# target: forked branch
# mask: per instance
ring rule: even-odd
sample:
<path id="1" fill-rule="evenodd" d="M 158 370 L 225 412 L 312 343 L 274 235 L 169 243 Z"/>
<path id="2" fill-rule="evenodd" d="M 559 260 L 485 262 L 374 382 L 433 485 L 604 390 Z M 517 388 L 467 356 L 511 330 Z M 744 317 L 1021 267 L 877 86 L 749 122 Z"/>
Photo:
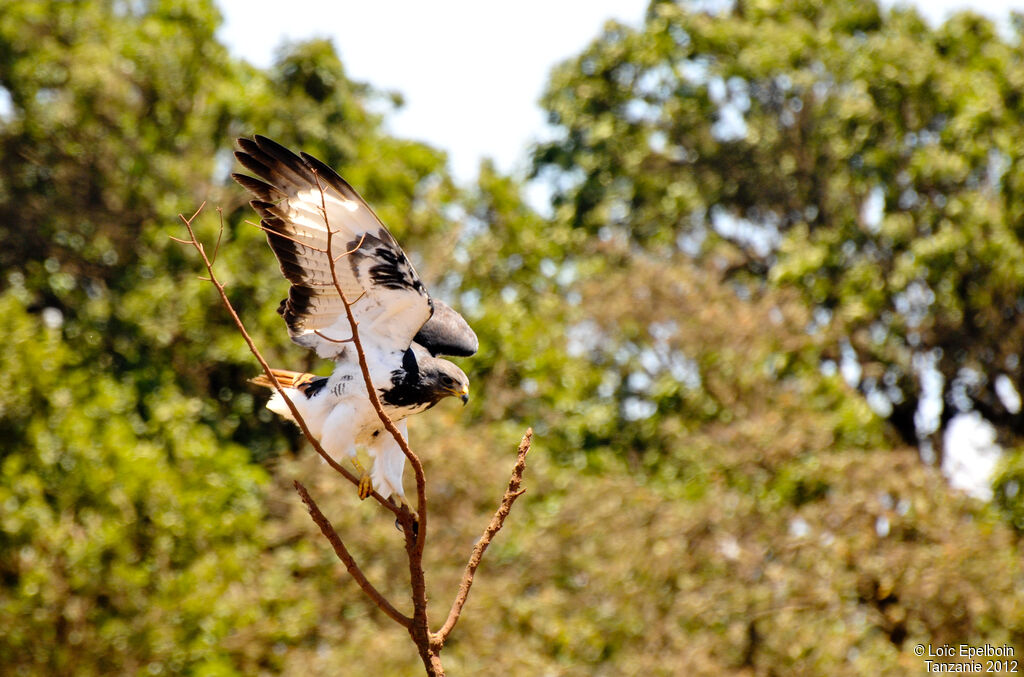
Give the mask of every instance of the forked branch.
<path id="1" fill-rule="evenodd" d="M 315 523 L 330 543 L 339 559 L 367 597 L 390 618 L 407 630 L 415 643 L 428 676 L 444 676 L 439 654 L 461 614 L 483 555 L 495 535 L 501 528 L 514 502 L 525 490 L 520 487 L 533 432 L 528 429 L 519 446 L 517 460 L 508 486 L 496 512 L 472 552 L 457 593 L 444 625 L 434 634 L 428 629 L 426 585 L 422 561 L 426 538 L 427 508 L 425 477 L 421 461 L 410 448 L 407 441 L 385 412 L 371 380 L 353 309 L 363 294 L 350 302 L 340 283 L 335 265 L 340 259 L 357 251 L 363 243 L 362 239 L 351 249 L 334 257 L 332 250 L 334 231 L 330 228 L 323 186 L 313 170 L 321 195 L 321 211 L 327 233 L 327 247 L 322 253 L 327 257 L 334 285 L 343 303 L 351 330 L 349 339 L 328 339 L 337 343 L 351 342 L 355 347 L 369 398 L 382 424 L 394 438 L 414 469 L 417 491 L 418 530 L 416 518 L 403 506 L 396 506 L 375 491 L 371 493 L 377 502 L 395 514 L 403 529 L 409 566 L 413 613 L 411 617 L 402 613 L 374 587 L 359 567 L 337 532 L 301 483 L 295 482 L 295 487 Z M 269 381 L 282 398 L 306 439 L 329 466 L 353 484 L 358 485 L 359 479 L 330 456 L 311 433 L 307 425 L 256 346 L 226 294 L 224 286 L 216 277 L 213 266 L 223 231 L 223 216 L 220 209 L 220 230 L 213 258 L 208 257 L 192 226 L 205 204 L 189 218 L 179 215 L 189 234 L 189 240 L 171 239 L 192 246 L 199 252 L 208 274 L 207 280 L 216 288 L 222 302 Z"/>
<path id="2" fill-rule="evenodd" d="M 302 417 L 286 393 L 251 337 L 227 296 L 224 285 L 217 279 L 213 267 L 213 262 L 206 254 L 204 245 L 198 240 L 192 225 L 205 206 L 204 201 L 191 217 L 186 218 L 182 214 L 178 215 L 188 231 L 190 239 L 170 238 L 176 241 L 194 247 L 200 255 L 210 277 L 201 278 L 211 283 L 217 291 L 222 302 L 248 347 L 263 369 L 268 379 L 282 398 L 303 434 L 313 447 L 316 452 L 330 467 L 358 487 L 359 479 L 330 456 L 311 433 Z M 370 494 L 382 505 L 397 515 L 400 511 L 377 492 Z M 222 209 L 217 209 L 220 220 L 220 227 L 218 238 L 218 246 L 223 232 L 223 218 Z"/>
<path id="3" fill-rule="evenodd" d="M 412 619 L 399 612 L 387 599 L 383 597 L 368 580 L 358 566 L 334 528 L 323 514 L 304 486 L 296 480 L 294 485 L 302 500 L 307 507 L 314 522 L 333 547 L 337 556 L 344 564 L 349 572 L 366 595 L 394 621 L 407 628 L 412 624 Z"/>
<path id="4" fill-rule="evenodd" d="M 516 463 L 506 490 L 498 508 L 484 532 L 474 547 L 460 583 L 459 590 L 444 624 L 440 630 L 431 636 L 431 645 L 440 650 L 459 618 L 473 582 L 475 573 L 485 552 L 494 536 L 502 527 L 516 499 L 526 491 L 521 488 L 522 477 L 526 464 L 526 458 L 531 446 L 533 430 L 528 428 L 518 448 Z"/>
<path id="5" fill-rule="evenodd" d="M 317 184 L 321 203 L 319 207 L 326 232 L 326 254 L 334 287 L 342 301 L 351 330 L 351 340 L 356 348 L 358 360 L 369 399 L 383 425 L 396 441 L 413 468 L 417 490 L 417 503 L 418 527 L 416 531 L 416 546 L 421 557 L 424 546 L 427 523 L 427 505 L 425 489 L 425 476 L 421 461 L 409 446 L 407 441 L 384 410 L 371 378 L 365 353 L 359 334 L 358 325 L 353 312 L 353 306 L 359 299 L 350 302 L 340 282 L 336 265 L 338 260 L 359 250 L 365 240 L 365 233 L 356 246 L 335 258 L 333 254 L 333 239 L 336 232 L 332 229 L 327 211 L 325 190 L 317 171 L 313 168 L 312 173 Z M 422 601 L 425 610 L 425 595 Z"/>

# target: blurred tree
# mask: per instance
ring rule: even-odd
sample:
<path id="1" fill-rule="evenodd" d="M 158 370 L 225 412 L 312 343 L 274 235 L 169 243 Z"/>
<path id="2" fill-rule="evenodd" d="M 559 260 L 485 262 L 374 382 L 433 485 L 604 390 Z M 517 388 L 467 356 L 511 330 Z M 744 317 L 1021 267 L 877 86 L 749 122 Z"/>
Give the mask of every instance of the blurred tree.
<path id="1" fill-rule="evenodd" d="M 320 41 L 284 48 L 276 65 L 265 73 L 231 60 L 213 35 L 220 19 L 211 2 L 44 2 L 30 0 L 6 3 L 0 18 L 0 84 L 11 106 L 0 118 L 0 218 L 10 226 L 0 231 L 0 266 L 32 292 L 30 308 L 59 310 L 68 339 L 95 332 L 92 356 L 105 367 L 148 374 L 150 384 L 171 377 L 186 389 L 213 392 L 221 406 L 207 411 L 202 420 L 266 456 L 274 445 L 247 423 L 254 408 L 251 396 L 231 394 L 251 369 L 246 349 L 222 316 L 206 321 L 206 307 L 191 300 L 197 292 L 191 258 L 166 236 L 179 231 L 173 214 L 193 211 L 204 199 L 226 206 L 230 238 L 243 241 L 221 261 L 231 272 L 232 291 L 242 310 L 261 314 L 270 330 L 259 335 L 263 345 L 283 347 L 288 343 L 271 319 L 283 286 L 249 250 L 262 247 L 259 231 L 241 222 L 252 217 L 237 190 L 222 191 L 234 161 L 230 154 L 234 136 L 261 129 L 286 143 L 299 143 L 345 170 L 353 159 L 374 155 L 374 163 L 356 163 L 348 173 L 369 198 L 385 206 L 382 214 L 399 236 L 411 241 L 444 234 L 442 211 L 453 191 L 444 169 L 445 156 L 420 144 L 392 139 L 380 133 L 380 115 L 368 111 L 378 93 L 348 79 L 330 43 Z M 215 220 L 207 220 L 204 235 L 216 239 Z"/>
<path id="2" fill-rule="evenodd" d="M 44 327 L 24 309 L 30 293 L 18 285 L 0 296 L 0 335 L 7 349 L 0 357 L 0 427 L 5 450 L 0 455 L 0 581 L 0 622 L 6 629 L 0 645 L 0 660 L 11 673 L 95 675 L 132 672 L 153 660 L 176 673 L 203 664 L 210 646 L 219 643 L 239 622 L 246 609 L 221 596 L 242 577 L 248 560 L 262 547 L 260 489 L 267 479 L 261 468 L 249 464 L 246 449 L 217 439 L 212 429 L 193 424 L 204 403 L 165 384 L 153 389 L 140 389 L 138 374 L 112 373 L 81 355 L 74 344 L 62 341 L 59 329 Z M 173 658 L 160 645 L 174 646 Z"/>
<path id="3" fill-rule="evenodd" d="M 454 193 L 441 152 L 382 134 L 376 99 L 391 99 L 347 78 L 330 42 L 318 41 L 283 48 L 274 67 L 265 72 L 234 60 L 214 37 L 220 17 L 212 2 L 13 0 L 0 7 L 0 260 L 4 349 L 0 502 L 4 521 L 0 530 L 0 623 L 17 631 L 3 634 L 0 659 L 7 669 L 34 674 L 106 674 L 165 669 L 173 673 L 220 669 L 215 647 L 260 607 L 259 597 L 228 592 L 258 569 L 287 578 L 290 564 L 259 553 L 266 545 L 265 472 L 250 461 L 272 459 L 295 438 L 292 430 L 273 423 L 243 384 L 254 368 L 244 344 L 198 280 L 194 259 L 167 235 L 180 233 L 177 212 L 191 213 L 204 200 L 225 205 L 226 237 L 218 265 L 260 340 L 276 356 L 289 344 L 273 310 L 287 286 L 277 273 L 259 231 L 241 222 L 252 214 L 228 179 L 234 135 L 265 131 L 331 159 L 378 201 L 393 230 L 409 242 L 446 237 L 442 212 Z M 211 211 L 202 228 L 213 245 L 218 221 Z M 274 648 L 272 637 L 261 644 L 260 661 Z"/>
<path id="4" fill-rule="evenodd" d="M 0 120 L 0 151 L 5 161 L 0 216 L 10 227 L 3 229 L 0 262 L 7 269 L 21 270 L 42 301 L 68 307 L 76 289 L 100 291 L 105 285 L 126 285 L 123 276 L 133 276 L 138 234 L 189 196 L 203 193 L 209 184 L 216 149 L 226 130 L 225 104 L 214 95 L 230 68 L 225 49 L 212 38 L 219 18 L 211 3 L 119 2 L 97 0 L 71 3 L 14 0 L 0 14 L 0 83 L 8 105 Z"/>
<path id="5" fill-rule="evenodd" d="M 654 253 L 672 249 L 703 257 L 724 257 L 731 278 L 757 286 L 760 280 L 797 288 L 815 311 L 811 331 L 829 331 L 834 341 L 824 354 L 835 365 L 847 353 L 861 366 L 856 385 L 908 443 L 938 431 L 958 412 L 976 408 L 1015 444 L 1024 433 L 1019 394 L 1024 388 L 1020 346 L 1024 338 L 1024 260 L 1019 227 L 1024 211 L 1022 116 L 1024 77 L 1019 38 L 1003 39 L 989 20 L 963 13 L 932 29 L 911 9 L 884 11 L 873 2 L 735 2 L 729 11 L 710 13 L 699 3 L 653 1 L 641 30 L 611 23 L 589 49 L 556 70 L 543 103 L 559 135 L 536 150 L 536 171 L 554 180 L 557 217 L 574 227 L 604 238 L 622 236 Z M 942 421 L 933 421 L 920 406 L 933 367 L 941 375 Z"/>
<path id="6" fill-rule="evenodd" d="M 865 367 L 861 390 L 884 389 L 895 423 L 916 411 L 920 390 L 913 354 L 961 360 L 942 347 L 957 326 L 969 342 L 964 364 L 983 373 L 986 346 L 1010 346 L 1013 317 L 985 311 L 984 300 L 1015 299 L 1013 103 L 1018 53 L 980 20 L 961 17 L 934 31 L 905 11 L 885 15 L 870 5 L 745 3 L 718 17 L 656 2 L 641 33 L 613 25 L 585 54 L 556 73 L 546 103 L 565 134 L 539 151 L 538 166 L 557 180 L 556 219 L 544 219 L 524 202 L 522 186 L 484 163 L 475 187 L 455 189 L 441 151 L 386 135 L 380 123 L 395 98 L 350 80 L 329 41 L 286 45 L 266 71 L 233 60 L 216 40 L 217 12 L 207 1 L 11 0 L 0 5 L 0 442 L 0 658 L 4 674 L 410 674 L 418 665 L 405 640 L 364 602 L 291 494 L 290 478 L 301 477 L 342 532 L 360 535 L 358 555 L 369 577 L 393 595 L 407 574 L 393 525 L 323 474 L 315 457 L 280 453 L 296 446 L 294 431 L 272 420 L 243 382 L 255 368 L 188 251 L 166 238 L 181 231 L 174 217 L 209 201 L 199 229 L 212 249 L 221 205 L 226 226 L 216 266 L 255 338 L 275 365 L 323 369 L 286 339 L 274 309 L 286 288 L 240 191 L 230 184 L 232 136 L 260 132 L 322 157 L 355 184 L 410 252 L 432 291 L 459 305 L 481 335 L 481 352 L 464 364 L 474 383 L 468 410 L 440 405 L 413 428 L 436 509 L 426 567 L 434 590 L 453 590 L 466 552 L 508 477 L 501 450 L 513 448 L 524 420 L 539 431 L 524 510 L 496 542 L 448 654 L 453 672 L 496 674 L 904 674 L 922 667 L 905 649 L 913 642 L 1007 642 L 1024 649 L 1020 538 L 986 507 L 957 496 L 892 436 L 864 400 L 819 364 L 845 335 Z M 1019 527 L 1024 510 L 1010 493 L 1016 464 L 999 499 Z M 946 387 L 978 403 L 988 381 Z"/>

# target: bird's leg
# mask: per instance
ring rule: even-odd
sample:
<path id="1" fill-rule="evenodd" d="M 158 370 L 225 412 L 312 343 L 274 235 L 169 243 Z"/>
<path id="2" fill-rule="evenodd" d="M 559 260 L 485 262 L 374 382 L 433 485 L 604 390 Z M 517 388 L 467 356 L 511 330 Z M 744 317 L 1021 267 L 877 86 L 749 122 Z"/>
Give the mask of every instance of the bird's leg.
<path id="1" fill-rule="evenodd" d="M 358 495 L 361 500 L 364 500 L 371 495 L 373 490 L 371 476 L 366 470 L 356 457 L 353 456 L 351 460 L 353 465 L 359 473 L 360 477 L 358 487 Z"/>

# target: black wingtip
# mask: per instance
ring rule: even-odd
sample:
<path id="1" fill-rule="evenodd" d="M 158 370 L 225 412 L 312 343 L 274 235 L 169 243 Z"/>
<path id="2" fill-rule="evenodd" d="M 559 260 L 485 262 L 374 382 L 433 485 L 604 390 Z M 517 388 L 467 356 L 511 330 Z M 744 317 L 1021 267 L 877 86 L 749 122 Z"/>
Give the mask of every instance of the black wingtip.
<path id="1" fill-rule="evenodd" d="M 301 164 L 300 158 L 291 150 L 279 143 L 267 137 L 260 135 L 254 135 L 255 142 L 262 151 L 273 158 L 292 164 L 297 163 Z"/>
<path id="2" fill-rule="evenodd" d="M 242 151 L 250 154 L 259 151 L 259 147 L 254 140 L 247 137 L 240 137 L 236 140 L 239 147 Z M 236 158 L 239 151 L 235 151 Z"/>
<path id="3" fill-rule="evenodd" d="M 254 135 L 252 139 L 241 137 L 237 139 L 239 150 L 234 153 L 237 160 L 247 169 L 271 184 L 276 185 L 282 173 L 282 168 L 295 174 L 293 178 L 304 181 L 308 179 L 309 170 L 306 164 L 293 152 L 284 146 L 273 140 L 261 135 Z"/>
<path id="4" fill-rule="evenodd" d="M 268 201 L 271 197 L 272 193 L 276 190 L 273 186 L 261 180 L 248 175 L 235 172 L 230 175 L 232 179 L 259 199 L 263 201 Z"/>
<path id="5" fill-rule="evenodd" d="M 365 202 L 356 190 L 335 170 L 316 157 L 304 152 L 300 152 L 300 158 L 306 165 L 310 169 L 315 171 L 322 181 L 337 190 L 339 194 L 348 199 L 361 203 L 369 209 L 369 205 Z"/>

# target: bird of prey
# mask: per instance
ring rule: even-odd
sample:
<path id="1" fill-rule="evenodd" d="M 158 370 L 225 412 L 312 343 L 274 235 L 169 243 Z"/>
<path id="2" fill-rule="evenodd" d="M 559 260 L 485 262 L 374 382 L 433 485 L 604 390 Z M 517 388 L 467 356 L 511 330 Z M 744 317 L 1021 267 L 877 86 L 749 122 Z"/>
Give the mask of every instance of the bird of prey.
<path id="1" fill-rule="evenodd" d="M 461 368 L 437 355 L 470 356 L 476 352 L 479 341 L 464 319 L 452 308 L 429 295 L 403 250 L 360 195 L 330 167 L 306 153 L 298 155 L 266 137 L 240 138 L 236 159 L 258 178 L 236 173 L 231 176 L 255 197 L 250 203 L 261 217 L 261 225 L 291 287 L 278 309 L 285 321 L 292 341 L 336 363 L 330 377 L 279 370 L 272 370 L 315 438 L 332 458 L 350 458 L 361 474 L 359 496 L 366 499 L 372 487 L 384 497 L 406 504 L 402 481 L 405 454 L 385 428 L 369 399 L 340 291 L 351 305 L 370 376 L 385 412 L 405 436 L 407 417 L 430 408 L 449 395 L 468 401 L 469 380 Z M 289 420 L 293 415 L 277 392 L 266 407 Z M 357 461 L 356 448 L 363 447 L 374 461 L 368 474 Z M 252 381 L 260 385 L 273 387 L 264 375 Z"/>

